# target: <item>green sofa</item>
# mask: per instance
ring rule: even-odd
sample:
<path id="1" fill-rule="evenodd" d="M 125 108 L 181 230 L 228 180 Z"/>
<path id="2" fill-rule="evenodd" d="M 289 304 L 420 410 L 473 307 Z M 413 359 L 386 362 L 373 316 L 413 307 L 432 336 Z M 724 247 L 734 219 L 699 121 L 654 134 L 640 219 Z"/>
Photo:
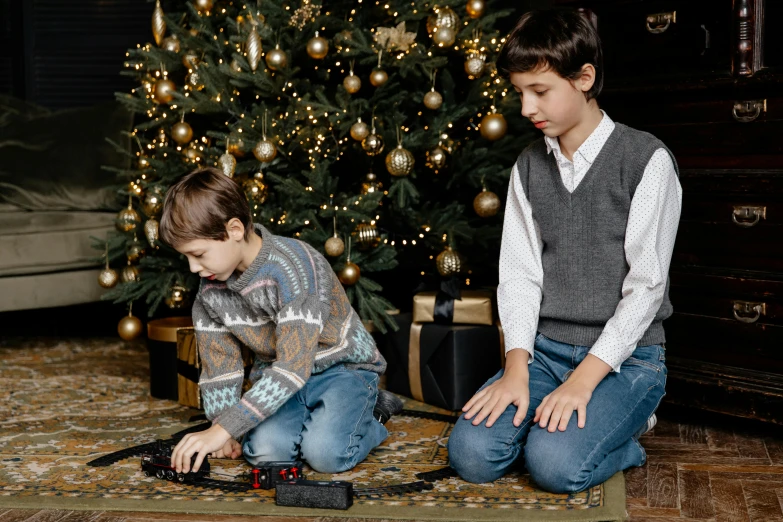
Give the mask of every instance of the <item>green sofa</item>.
<path id="1" fill-rule="evenodd" d="M 97 284 L 101 252 L 93 248 L 93 237 L 103 238 L 114 226 L 115 217 L 122 204 L 116 194 L 116 179 L 114 173 L 101 169 L 103 165 L 128 168 L 130 159 L 107 142 L 107 137 L 129 150 L 130 142 L 126 132 L 132 129 L 132 115 L 113 102 L 88 107 L 54 112 L 14 98 L 0 96 L 0 312 L 71 305 L 98 301 L 105 290 Z"/>

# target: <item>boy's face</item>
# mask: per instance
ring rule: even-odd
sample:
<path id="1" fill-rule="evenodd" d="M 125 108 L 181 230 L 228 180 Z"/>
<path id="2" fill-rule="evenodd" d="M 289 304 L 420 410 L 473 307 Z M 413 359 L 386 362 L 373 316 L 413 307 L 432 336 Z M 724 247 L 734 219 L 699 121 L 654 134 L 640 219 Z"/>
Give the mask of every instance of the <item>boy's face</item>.
<path id="1" fill-rule="evenodd" d="M 244 229 L 240 226 L 240 230 L 232 229 L 230 222 L 227 226 L 228 240 L 198 239 L 174 246 L 176 250 L 187 257 L 191 273 L 198 273 L 200 277 L 212 280 L 226 281 L 236 269 L 242 259 L 242 246 L 244 242 Z"/>
<path id="2" fill-rule="evenodd" d="M 561 136 L 576 126 L 582 119 L 587 103 L 584 93 L 592 87 L 594 80 L 594 68 L 589 64 L 584 67 L 582 76 L 573 82 L 560 76 L 554 71 L 541 68 L 527 72 L 515 72 L 510 74 L 510 80 L 516 91 L 520 96 L 523 117 L 530 119 L 546 136 L 553 137 Z"/>

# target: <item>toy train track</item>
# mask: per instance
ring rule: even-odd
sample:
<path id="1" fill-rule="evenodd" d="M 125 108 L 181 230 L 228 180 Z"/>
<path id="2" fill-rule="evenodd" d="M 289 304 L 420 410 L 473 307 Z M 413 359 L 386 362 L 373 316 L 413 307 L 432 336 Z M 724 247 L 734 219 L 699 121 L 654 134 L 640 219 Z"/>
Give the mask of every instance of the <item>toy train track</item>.
<path id="1" fill-rule="evenodd" d="M 451 467 L 448 466 L 437 470 L 426 472 L 417 473 L 416 477 L 423 481 L 428 482 L 436 482 L 440 480 L 457 476 L 457 472 Z"/>
<path id="2" fill-rule="evenodd" d="M 408 493 L 420 492 L 424 490 L 430 490 L 434 487 L 432 483 L 421 481 L 370 488 L 353 489 L 354 497 L 378 497 L 386 495 L 400 495 Z"/>

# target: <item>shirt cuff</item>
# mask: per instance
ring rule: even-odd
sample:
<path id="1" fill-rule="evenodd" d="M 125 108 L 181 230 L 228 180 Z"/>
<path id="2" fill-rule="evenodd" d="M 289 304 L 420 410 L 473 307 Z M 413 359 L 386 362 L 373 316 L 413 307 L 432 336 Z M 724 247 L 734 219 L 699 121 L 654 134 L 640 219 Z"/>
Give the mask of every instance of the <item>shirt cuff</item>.
<path id="1" fill-rule="evenodd" d="M 504 327 L 505 350 L 504 351 L 507 355 L 509 351 L 516 349 L 525 349 L 530 355 L 528 362 L 528 364 L 532 363 L 534 358 L 534 348 L 536 332 L 519 332 L 511 331 L 507 332 Z"/>
<path id="2" fill-rule="evenodd" d="M 598 358 L 610 366 L 615 373 L 620 373 L 621 365 L 634 350 L 627 350 L 623 351 L 611 346 L 608 342 L 602 342 L 602 338 L 599 337 L 598 341 L 593 346 L 588 353 Z"/>

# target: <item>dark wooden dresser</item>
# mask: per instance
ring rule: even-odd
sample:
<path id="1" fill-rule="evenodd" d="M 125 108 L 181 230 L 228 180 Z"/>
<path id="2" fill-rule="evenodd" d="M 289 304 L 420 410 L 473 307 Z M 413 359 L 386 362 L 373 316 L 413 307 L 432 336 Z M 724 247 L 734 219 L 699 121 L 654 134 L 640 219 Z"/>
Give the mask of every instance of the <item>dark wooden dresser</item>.
<path id="1" fill-rule="evenodd" d="M 783 424 L 783 0 L 557 0 L 558 5 L 578 8 L 596 25 L 604 46 L 605 88 L 598 102 L 614 120 L 651 133 L 666 143 L 674 153 L 681 171 L 683 209 L 670 275 L 674 315 L 666 323 L 668 376 L 666 402 Z"/>

